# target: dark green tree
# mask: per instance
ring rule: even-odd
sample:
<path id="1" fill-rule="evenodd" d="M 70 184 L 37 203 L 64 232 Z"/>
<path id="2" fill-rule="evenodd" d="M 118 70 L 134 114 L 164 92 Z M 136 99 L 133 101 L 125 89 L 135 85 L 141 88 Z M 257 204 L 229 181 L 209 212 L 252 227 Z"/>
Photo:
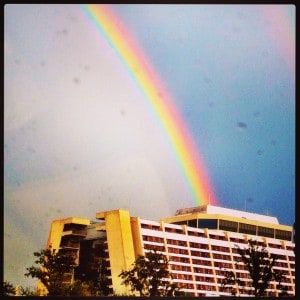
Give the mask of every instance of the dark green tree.
<path id="1" fill-rule="evenodd" d="M 170 273 L 168 269 L 169 262 L 165 256 L 161 253 L 155 250 L 146 253 L 145 256 L 139 256 L 133 264 L 131 269 L 127 271 L 122 271 L 119 276 L 123 279 L 122 283 L 131 288 L 132 293 L 138 292 L 140 296 L 175 296 L 180 295 L 180 291 L 176 284 L 172 282 L 172 278 Z"/>
<path id="2" fill-rule="evenodd" d="M 8 281 L 4 281 L 3 284 L 3 296 L 14 296 L 16 291 L 16 287 L 10 282 Z"/>
<path id="3" fill-rule="evenodd" d="M 48 292 L 48 296 L 56 296 L 69 295 L 73 288 L 71 284 L 64 283 L 64 278 L 65 274 L 72 273 L 75 265 L 75 258 L 69 255 L 63 254 L 50 247 L 50 248 L 43 250 L 39 252 L 34 252 L 34 256 L 37 257 L 35 264 L 38 266 L 33 266 L 26 268 L 27 272 L 25 276 L 29 277 L 36 278 L 45 286 Z"/>
<path id="4" fill-rule="evenodd" d="M 31 287 L 24 287 L 20 286 L 19 288 L 19 292 L 21 296 L 38 296 L 36 291 L 37 290 Z"/>
<path id="5" fill-rule="evenodd" d="M 266 296 L 266 290 L 269 284 L 273 280 L 277 282 L 277 290 L 281 291 L 281 296 L 286 295 L 286 290 L 281 284 L 282 280 L 284 279 L 284 275 L 280 272 L 275 272 L 273 268 L 275 265 L 277 258 L 277 256 L 273 254 L 269 254 L 265 246 L 258 246 L 256 241 L 250 240 L 249 239 L 247 248 L 241 248 L 237 246 L 236 249 L 248 271 L 252 282 L 251 285 L 252 289 L 248 291 L 250 296 L 261 297 Z M 223 279 L 222 286 L 223 288 L 230 287 L 232 295 L 236 295 L 237 291 L 234 286 L 237 285 L 237 287 L 244 287 L 246 283 L 242 280 L 236 276 L 235 272 L 231 271 L 225 271 L 225 278 Z M 238 266 L 236 262 L 236 269 L 238 269 Z"/>

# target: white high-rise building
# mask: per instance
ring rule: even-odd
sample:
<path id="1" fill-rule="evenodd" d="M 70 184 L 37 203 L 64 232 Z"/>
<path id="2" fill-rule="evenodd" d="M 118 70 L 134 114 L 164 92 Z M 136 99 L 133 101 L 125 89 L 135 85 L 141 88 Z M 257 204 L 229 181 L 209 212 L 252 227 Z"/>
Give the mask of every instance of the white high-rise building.
<path id="1" fill-rule="evenodd" d="M 127 210 L 116 210 L 96 213 L 97 223 L 85 219 L 71 218 L 53 221 L 51 228 L 47 245 L 59 250 L 76 254 L 78 267 L 74 276 L 80 278 L 81 273 L 92 278 L 95 267 L 94 261 L 101 259 L 105 262 L 108 279 L 108 294 L 128 294 L 129 290 L 122 284 L 119 275 L 123 270 L 129 269 L 134 261 L 138 256 L 155 249 L 163 253 L 169 261 L 169 269 L 175 282 L 187 296 L 231 296 L 230 289 L 221 288 L 225 270 L 231 270 L 242 280 L 246 283 L 243 287 L 235 286 L 237 296 L 247 296 L 251 287 L 251 278 L 237 251 L 237 247 L 243 248 L 248 246 L 249 239 L 257 241 L 258 245 L 264 246 L 271 253 L 276 254 L 278 258 L 273 270 L 284 273 L 284 280 L 282 284 L 287 290 L 289 296 L 295 296 L 295 257 L 292 226 L 283 225 L 274 217 L 209 205 L 177 210 L 175 216 L 158 221 L 146 220 L 139 217 L 131 217 Z M 280 296 L 280 291 L 276 282 L 270 282 L 268 287 L 266 296 Z"/>

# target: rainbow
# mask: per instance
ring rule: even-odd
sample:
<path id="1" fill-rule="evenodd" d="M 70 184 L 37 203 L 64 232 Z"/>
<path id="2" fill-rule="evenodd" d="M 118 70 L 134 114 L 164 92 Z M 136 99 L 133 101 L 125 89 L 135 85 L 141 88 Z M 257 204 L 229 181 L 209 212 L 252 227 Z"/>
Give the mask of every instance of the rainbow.
<path id="1" fill-rule="evenodd" d="M 213 188 L 209 181 L 208 174 L 203 164 L 200 159 L 195 145 L 178 111 L 172 102 L 170 97 L 163 85 L 162 81 L 152 68 L 146 57 L 139 48 L 131 37 L 129 33 L 111 9 L 106 5 L 83 5 L 83 10 L 99 31 L 105 38 L 110 45 L 115 50 L 122 61 L 144 95 L 164 128 L 181 169 L 195 205 L 213 204 L 217 203 Z"/>

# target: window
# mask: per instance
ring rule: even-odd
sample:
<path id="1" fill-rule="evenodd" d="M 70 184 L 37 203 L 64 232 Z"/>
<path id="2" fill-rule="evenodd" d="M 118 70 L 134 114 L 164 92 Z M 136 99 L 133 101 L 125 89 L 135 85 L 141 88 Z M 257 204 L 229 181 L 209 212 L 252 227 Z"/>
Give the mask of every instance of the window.
<path id="1" fill-rule="evenodd" d="M 289 250 L 294 251 L 294 247 L 290 246 L 286 246 L 286 249 Z"/>
<path id="2" fill-rule="evenodd" d="M 231 221 L 225 220 L 219 220 L 219 228 L 220 230 L 224 230 L 228 231 L 237 232 L 238 230 L 238 222 Z"/>
<path id="3" fill-rule="evenodd" d="M 213 229 L 217 229 L 217 225 L 218 221 L 217 219 L 198 219 L 198 228 L 204 228 Z"/>
<path id="4" fill-rule="evenodd" d="M 239 226 L 239 231 L 240 233 L 244 233 L 249 234 L 256 235 L 256 226 L 254 225 L 242 223 L 240 223 Z"/>
<path id="5" fill-rule="evenodd" d="M 187 221 L 187 225 L 191 227 L 197 228 L 197 220 L 195 219 L 193 220 L 189 220 Z"/>
<path id="6" fill-rule="evenodd" d="M 201 247 L 201 249 L 208 250 L 209 250 L 209 246 L 206 244 L 202 244 Z"/>
<path id="7" fill-rule="evenodd" d="M 191 248 L 200 248 L 200 244 L 192 242 L 189 243 Z"/>
<path id="8" fill-rule="evenodd" d="M 275 238 L 285 240 L 291 241 L 292 237 L 292 232 L 290 231 L 288 231 L 276 229 L 275 234 Z"/>
<path id="9" fill-rule="evenodd" d="M 269 237 L 274 238 L 274 230 L 275 229 L 266 227 L 258 226 L 258 235 L 261 236 Z"/>

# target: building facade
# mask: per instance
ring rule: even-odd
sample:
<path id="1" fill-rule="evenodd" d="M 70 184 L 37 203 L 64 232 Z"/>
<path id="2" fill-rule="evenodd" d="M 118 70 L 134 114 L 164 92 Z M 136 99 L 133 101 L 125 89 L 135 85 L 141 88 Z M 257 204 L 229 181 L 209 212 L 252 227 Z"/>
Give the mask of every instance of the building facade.
<path id="1" fill-rule="evenodd" d="M 237 251 L 237 247 L 243 248 L 247 247 L 249 239 L 257 241 L 258 245 L 265 247 L 269 253 L 276 254 L 278 258 L 273 269 L 284 274 L 284 280 L 281 284 L 286 288 L 289 296 L 295 296 L 295 257 L 292 226 L 281 225 L 275 217 L 262 215 L 209 205 L 177 210 L 175 216 L 158 221 L 146 220 L 139 217 L 132 217 L 127 210 L 115 210 L 96 213 L 97 222 L 92 222 L 88 219 L 70 218 L 53 221 L 50 230 L 47 246 L 75 256 L 77 266 L 72 274 L 66 274 L 63 281 L 69 282 L 77 278 L 94 279 L 100 266 L 105 269 L 105 278 L 102 278 L 107 286 L 106 294 L 129 295 L 129 290 L 121 282 L 119 275 L 123 270 L 128 270 L 137 257 L 153 250 L 161 251 L 169 261 L 169 267 L 173 280 L 187 296 L 231 296 L 231 291 L 221 286 L 226 271 L 232 270 L 238 278 L 246 283 L 243 287 L 236 287 L 237 296 L 248 296 L 251 283 L 250 276 Z M 270 282 L 267 290 L 268 296 L 278 296 L 277 282 Z"/>

